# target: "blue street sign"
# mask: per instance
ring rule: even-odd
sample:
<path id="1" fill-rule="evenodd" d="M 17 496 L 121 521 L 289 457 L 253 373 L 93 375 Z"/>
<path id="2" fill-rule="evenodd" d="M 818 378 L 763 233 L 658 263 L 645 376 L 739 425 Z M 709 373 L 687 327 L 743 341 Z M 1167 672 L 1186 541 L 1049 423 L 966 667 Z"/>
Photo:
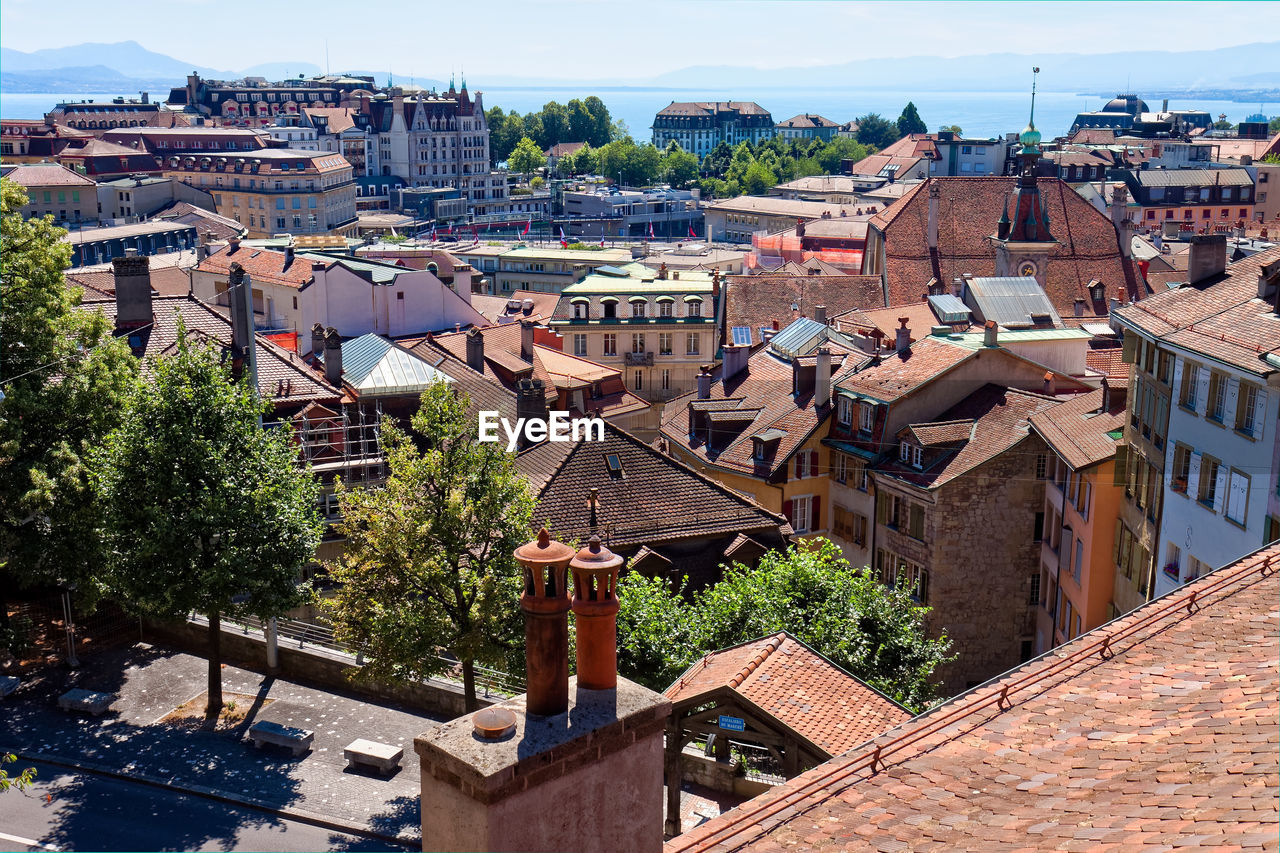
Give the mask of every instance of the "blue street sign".
<path id="1" fill-rule="evenodd" d="M 745 721 L 740 718 L 724 715 L 720 715 L 718 722 L 719 727 L 724 730 L 741 732 L 745 731 Z"/>

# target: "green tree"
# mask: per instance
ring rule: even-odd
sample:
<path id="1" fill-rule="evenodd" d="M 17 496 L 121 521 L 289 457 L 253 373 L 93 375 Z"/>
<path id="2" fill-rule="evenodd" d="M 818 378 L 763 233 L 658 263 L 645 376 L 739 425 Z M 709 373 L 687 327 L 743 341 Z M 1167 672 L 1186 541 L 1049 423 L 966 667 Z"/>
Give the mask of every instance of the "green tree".
<path id="1" fill-rule="evenodd" d="M 491 161 L 494 165 L 507 160 L 521 138 L 525 136 L 524 120 L 518 113 L 504 114 L 502 107 L 493 107 L 486 111 L 485 115 L 490 131 L 490 147 Z"/>
<path id="2" fill-rule="evenodd" d="M 215 715 L 222 706 L 220 619 L 251 615 L 266 619 L 281 615 L 304 600 L 298 583 L 302 570 L 312 559 L 323 528 L 315 507 L 319 486 L 309 471 L 297 465 L 297 448 L 289 428 L 263 429 L 259 420 L 268 407 L 247 380 L 232 381 L 231 369 L 212 346 L 193 344 L 180 322 L 177 352 L 152 362 L 149 379 L 135 387 L 126 402 L 121 424 L 93 457 L 96 485 L 103 506 L 108 550 L 107 587 L 135 610 L 162 618 L 180 618 L 196 610 L 209 620 L 208 712 Z"/>
<path id="3" fill-rule="evenodd" d="M 620 672 L 655 689 L 664 689 L 681 672 L 706 653 L 784 630 L 793 634 L 838 665 L 910 708 L 923 709 L 934 699 L 933 672 L 948 659 L 950 640 L 926 638 L 923 621 L 929 609 L 916 603 L 907 587 L 885 588 L 864 570 L 853 569 L 830 540 L 818 539 L 781 551 L 769 551 L 754 570 L 737 563 L 725 571 L 724 580 L 685 599 L 662 583 L 627 577 L 619 586 Z"/>
<path id="4" fill-rule="evenodd" d="M 8 791 L 12 786 L 22 791 L 31 785 L 37 773 L 36 767 L 25 767 L 17 776 L 10 776 L 7 771 L 0 766 L 0 792 Z M 16 756 L 9 753 L 0 753 L 0 765 L 11 763 L 16 762 Z"/>
<path id="5" fill-rule="evenodd" d="M 742 179 L 742 186 L 747 195 L 762 195 L 777 183 L 777 179 L 773 172 L 762 162 L 757 161 L 750 164 Z"/>
<path id="6" fill-rule="evenodd" d="M 546 162 L 543 152 L 533 140 L 526 136 L 519 141 L 507 159 L 509 170 L 521 174 L 529 174 L 544 166 Z"/>
<path id="7" fill-rule="evenodd" d="M 373 490 L 339 488 L 343 520 L 339 528 L 348 540 L 346 554 L 329 569 L 338 586 L 337 596 L 323 602 L 338 639 L 365 652 L 361 677 L 400 682 L 439 674 L 450 666 L 437 656 L 443 648 L 461 662 L 468 711 L 476 708 L 475 663 L 504 663 L 522 640 L 518 605 L 520 572 L 512 551 L 528 539 L 533 502 L 511 456 L 498 443 L 478 441 L 476 418 L 469 414 L 466 395 L 456 396 L 442 381 L 427 388 L 411 421 L 414 437 L 384 422 L 383 437 L 389 471 L 385 487 Z"/>
<path id="8" fill-rule="evenodd" d="M 960 137 L 963 133 L 962 128 L 958 125 L 954 124 L 942 125 L 938 128 L 940 132 L 951 132 Z"/>
<path id="9" fill-rule="evenodd" d="M 824 146 L 814 156 L 821 168 L 823 174 L 839 174 L 841 167 L 841 161 L 847 159 L 857 162 L 868 156 L 871 152 L 867 146 L 853 139 L 846 137 L 837 137 Z"/>
<path id="10" fill-rule="evenodd" d="M 580 141 L 571 137 L 570 128 L 570 115 L 565 106 L 553 101 L 545 104 L 540 114 L 543 131 L 543 137 L 538 141 L 544 151 L 561 142 Z"/>
<path id="11" fill-rule="evenodd" d="M 896 122 L 898 130 L 900 136 L 906 136 L 910 134 L 920 134 L 927 133 L 927 126 L 920 117 L 913 101 L 908 103 Z"/>
<path id="12" fill-rule="evenodd" d="M 1213 128 L 1219 130 L 1232 130 L 1237 126 L 1224 118 L 1220 118 L 1219 120 L 1213 123 Z"/>
<path id="13" fill-rule="evenodd" d="M 699 163 L 696 155 L 683 151 L 673 139 L 674 150 L 668 149 L 663 155 L 659 170 L 660 179 L 670 184 L 673 188 L 684 189 L 697 179 L 699 171 Z"/>
<path id="14" fill-rule="evenodd" d="M 613 139 L 615 126 L 609 110 L 600 98 L 596 96 L 588 96 L 583 103 L 591 118 L 592 122 L 590 133 L 581 141 L 586 141 L 596 148 L 603 146 Z M 621 124 L 624 129 L 625 124 Z"/>
<path id="15" fill-rule="evenodd" d="M 67 286 L 63 276 L 72 248 L 59 239 L 66 233 L 47 218 L 24 220 L 20 212 L 27 199 L 19 187 L 5 179 L 0 182 L 0 383 L 4 396 L 0 403 L 0 564 L 19 582 L 78 584 L 78 601 L 92 601 L 99 589 L 91 573 L 97 564 L 99 513 L 86 465 L 88 455 L 119 422 L 122 400 L 136 380 L 137 366 L 124 341 L 113 339 L 111 325 L 101 313 L 78 308 L 80 292 Z M 0 592 L 0 629 L 7 611 Z M 11 581 L 0 576 L 0 590 L 12 589 Z"/>
<path id="16" fill-rule="evenodd" d="M 859 128 L 856 137 L 858 142 L 878 149 L 883 148 L 895 141 L 900 137 L 897 125 L 875 113 L 871 113 L 856 119 Z"/>
<path id="17" fill-rule="evenodd" d="M 1275 116 L 1270 118 L 1269 125 L 1269 132 L 1274 133 L 1280 132 L 1280 116 Z"/>

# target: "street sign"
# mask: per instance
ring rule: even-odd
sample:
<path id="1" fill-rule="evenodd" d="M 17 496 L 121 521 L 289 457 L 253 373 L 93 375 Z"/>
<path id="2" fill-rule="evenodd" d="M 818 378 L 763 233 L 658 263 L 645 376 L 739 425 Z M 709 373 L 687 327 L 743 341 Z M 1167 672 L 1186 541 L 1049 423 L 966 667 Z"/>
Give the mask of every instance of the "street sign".
<path id="1" fill-rule="evenodd" d="M 741 718 L 724 715 L 720 715 L 718 722 L 719 728 L 729 731 L 741 732 L 745 731 L 745 721 Z"/>

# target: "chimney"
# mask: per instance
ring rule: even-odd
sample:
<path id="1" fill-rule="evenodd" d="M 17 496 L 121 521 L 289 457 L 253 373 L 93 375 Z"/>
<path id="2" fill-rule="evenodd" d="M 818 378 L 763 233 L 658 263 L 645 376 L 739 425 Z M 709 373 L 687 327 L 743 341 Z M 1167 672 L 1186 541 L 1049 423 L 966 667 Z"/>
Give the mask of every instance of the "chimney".
<path id="1" fill-rule="evenodd" d="M 831 400 L 831 377 L 832 373 L 831 350 L 826 346 L 820 346 L 817 351 L 817 357 L 815 381 L 815 396 L 814 400 L 815 408 L 820 408 L 828 405 Z"/>
<path id="2" fill-rule="evenodd" d="M 657 278 L 660 280 L 667 280 L 668 276 L 668 271 L 665 262 L 662 262 L 659 267 L 657 274 Z"/>
<path id="3" fill-rule="evenodd" d="M 148 325 L 153 322 L 152 293 L 148 256 L 139 257 L 136 249 L 127 249 L 124 257 L 117 257 L 112 260 L 116 303 L 116 327 L 120 330 L 133 329 Z"/>
<path id="4" fill-rule="evenodd" d="M 937 182 L 930 180 L 928 186 L 927 242 L 927 247 L 932 250 L 938 250 L 938 208 L 940 200 L 940 186 Z"/>
<path id="5" fill-rule="evenodd" d="M 422 848 L 428 850 L 557 851 L 572 853 L 607 850 L 611 853 L 662 853 L 664 761 L 679 758 L 664 751 L 664 733 L 672 706 L 663 696 L 616 675 L 616 582 L 622 561 L 595 539 L 575 557 L 573 549 L 551 539 L 544 529 L 535 540 L 515 550 L 525 583 L 520 605 L 526 621 L 528 693 L 437 726 L 429 726 L 413 743 L 420 760 Z M 569 678 L 567 614 L 572 607 L 577 616 L 578 676 Z M 566 585 L 571 570 L 575 593 L 571 601 Z M 674 780 L 673 793 L 679 796 L 680 780 Z"/>
<path id="6" fill-rule="evenodd" d="M 520 599 L 520 607 L 524 615 L 526 631 L 526 655 L 527 709 L 529 714 L 548 717 L 568 710 L 568 626 L 567 615 L 571 606 L 567 585 L 567 570 L 575 552 L 569 546 L 551 539 L 544 527 L 536 540 L 515 549 L 514 556 L 523 569 L 524 591 Z"/>
<path id="7" fill-rule="evenodd" d="M 343 371 L 342 358 L 342 345 L 340 336 L 334 327 L 329 327 L 326 331 L 324 341 L 324 355 L 325 373 L 327 381 L 336 387 L 341 388 Z"/>
<path id="8" fill-rule="evenodd" d="M 1196 235 L 1190 238 L 1190 253 L 1188 267 L 1189 283 L 1193 285 L 1225 271 L 1227 258 L 1226 236 L 1222 234 Z"/>
<path id="9" fill-rule="evenodd" d="M 318 322 L 313 325 L 311 332 L 312 354 L 318 359 L 323 354 L 325 339 L 324 327 Z"/>
<path id="10" fill-rule="evenodd" d="M 466 338 L 466 361 L 469 367 L 478 372 L 484 372 L 484 347 L 483 334 L 478 327 L 472 327 L 468 332 Z"/>
<path id="11" fill-rule="evenodd" d="M 532 362 L 534 353 L 534 342 L 536 323 L 531 321 L 524 320 L 520 320 L 521 343 L 520 354 L 521 359 L 527 362 Z"/>
<path id="12" fill-rule="evenodd" d="M 1056 375 L 1050 370 L 1045 372 L 1043 379 L 1043 393 L 1051 396 L 1057 393 Z"/>
<path id="13" fill-rule="evenodd" d="M 697 392 L 696 399 L 703 400 L 709 399 L 712 380 L 710 365 L 702 365 L 699 373 L 697 377 Z"/>
<path id="14" fill-rule="evenodd" d="M 989 347 L 994 347 L 998 346 L 998 324 L 994 321 L 989 320 L 985 323 L 984 332 L 984 346 Z"/>
<path id="15" fill-rule="evenodd" d="M 1075 298 L 1073 307 L 1074 311 L 1074 316 L 1078 318 L 1083 317 L 1086 304 L 1086 300 L 1082 298 Z"/>
<path id="16" fill-rule="evenodd" d="M 290 245 L 285 247 L 284 253 L 285 259 L 283 268 L 287 270 L 293 263 L 295 255 L 294 246 Z"/>
<path id="17" fill-rule="evenodd" d="M 722 378 L 727 380 L 739 374 L 747 367 L 749 354 L 749 347 L 744 345 L 726 344 L 723 348 Z"/>
<path id="18" fill-rule="evenodd" d="M 719 297 L 721 282 L 720 276 L 718 268 L 713 268 L 712 273 L 712 290 L 713 300 Z"/>
<path id="19" fill-rule="evenodd" d="M 827 309 L 825 305 L 816 305 L 814 308 L 814 315 L 813 319 L 817 322 L 826 325 L 827 323 Z"/>
<path id="20" fill-rule="evenodd" d="M 911 341 L 911 333 L 908 326 L 909 318 L 905 317 L 899 317 L 898 321 L 900 325 L 896 332 L 895 349 L 900 355 L 909 351 Z"/>
<path id="21" fill-rule="evenodd" d="M 548 410 L 543 381 L 539 379 L 524 379 L 517 382 L 516 415 L 528 422 L 542 422 L 544 436 L 548 417 Z M 540 442 L 531 440 L 527 426 L 519 438 L 519 450 L 523 450 Z"/>
<path id="22" fill-rule="evenodd" d="M 617 659 L 616 618 L 619 608 L 617 593 L 618 572 L 624 560 L 600 544 L 599 535 L 592 535 L 587 547 L 580 550 L 569 564 L 573 579 L 572 609 L 576 620 L 576 668 L 579 687 L 594 690 L 611 690 L 617 687 Z"/>
<path id="23" fill-rule="evenodd" d="M 959 299 L 963 299 L 964 287 L 964 279 L 958 276 L 953 278 L 952 287 L 952 295 Z"/>
<path id="24" fill-rule="evenodd" d="M 232 236 L 228 238 L 228 254 L 233 254 L 238 251 L 240 247 L 241 239 L 239 236 Z"/>
<path id="25" fill-rule="evenodd" d="M 252 281 L 250 277 L 238 263 L 232 263 L 229 276 L 229 302 L 231 318 L 233 358 L 233 374 L 238 380 L 247 366 L 256 380 L 256 343 L 253 316 Z"/>

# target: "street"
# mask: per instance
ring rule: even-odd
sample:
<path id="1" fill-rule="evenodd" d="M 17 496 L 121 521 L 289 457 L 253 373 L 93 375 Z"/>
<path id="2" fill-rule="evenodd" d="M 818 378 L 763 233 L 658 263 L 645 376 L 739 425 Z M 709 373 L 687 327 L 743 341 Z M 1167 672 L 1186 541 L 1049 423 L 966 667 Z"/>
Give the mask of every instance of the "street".
<path id="1" fill-rule="evenodd" d="M 379 840 L 359 837 L 219 801 L 87 773 L 72 772 L 50 765 L 35 763 L 38 773 L 35 784 L 24 792 L 13 789 L 0 795 L 0 851 L 79 850 L 126 851 L 130 850 L 289 851 L 341 850 L 408 850 Z M 30 766 L 31 762 L 19 761 L 9 769 Z"/>

